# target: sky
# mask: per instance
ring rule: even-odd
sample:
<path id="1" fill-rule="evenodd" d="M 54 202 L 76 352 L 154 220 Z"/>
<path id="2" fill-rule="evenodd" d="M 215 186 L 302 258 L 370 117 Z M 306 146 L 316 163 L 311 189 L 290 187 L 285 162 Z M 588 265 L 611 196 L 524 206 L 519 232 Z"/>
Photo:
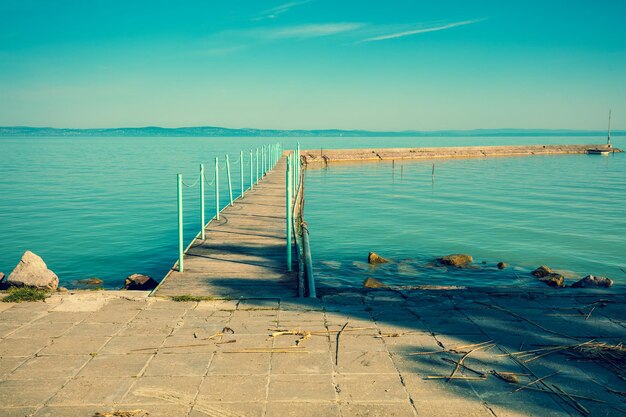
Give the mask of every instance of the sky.
<path id="1" fill-rule="evenodd" d="M 414 130 L 505 128 L 605 129 L 608 111 L 612 108 L 614 129 L 626 129 L 626 1 L 470 1 L 254 0 L 174 0 L 0 0 L 0 126 L 37 126 L 87 128 L 157 126 L 223 126 L 232 128 Z"/>

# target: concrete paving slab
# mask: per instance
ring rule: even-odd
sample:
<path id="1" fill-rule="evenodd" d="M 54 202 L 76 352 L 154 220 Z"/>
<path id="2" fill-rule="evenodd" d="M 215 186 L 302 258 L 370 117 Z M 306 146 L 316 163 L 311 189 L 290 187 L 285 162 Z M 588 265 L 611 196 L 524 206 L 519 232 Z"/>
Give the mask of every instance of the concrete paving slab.
<path id="1" fill-rule="evenodd" d="M 333 372 L 332 357 L 329 351 L 324 352 L 310 352 L 306 354 L 274 354 L 271 359 L 271 370 L 272 374 L 330 374 Z"/>
<path id="2" fill-rule="evenodd" d="M 214 357 L 209 368 L 209 374 L 240 375 L 259 375 L 268 374 L 270 367 L 270 353 L 228 353 L 218 352 Z"/>
<path id="3" fill-rule="evenodd" d="M 99 353 L 106 354 L 136 354 L 155 353 L 165 340 L 166 336 L 164 335 L 158 335 L 154 336 L 151 335 L 147 336 L 118 336 L 112 337 Z"/>
<path id="4" fill-rule="evenodd" d="M 336 397 L 336 392 L 331 375 L 315 375 L 310 374 L 306 375 L 271 375 L 270 379 L 268 395 L 268 401 L 335 401 Z"/>
<path id="5" fill-rule="evenodd" d="M 98 352 L 110 339 L 109 337 L 101 336 L 64 336 L 53 339 L 49 345 L 40 352 L 41 355 L 86 355 Z"/>
<path id="6" fill-rule="evenodd" d="M 14 407 L 29 406 L 39 406 L 43 404 L 60 390 L 63 385 L 67 382 L 67 378 L 56 378 L 54 379 L 38 380 L 36 384 L 29 380 L 8 380 L 0 381 L 0 404 Z"/>
<path id="7" fill-rule="evenodd" d="M 69 378 L 77 374 L 79 371 L 92 357 L 88 355 L 56 355 L 54 356 L 40 356 L 31 358 L 10 374 L 5 377 L 7 379 L 30 380 L 65 378 Z"/>
<path id="8" fill-rule="evenodd" d="M 339 417 L 341 416 L 339 404 L 335 403 L 319 402 L 273 402 L 267 404 L 266 417 Z"/>
<path id="9" fill-rule="evenodd" d="M 147 354 L 120 355 L 104 354 L 98 354 L 91 359 L 82 369 L 78 375 L 80 377 L 127 377 L 138 376 L 143 370 L 153 355 Z"/>
<path id="10" fill-rule="evenodd" d="M 202 377 L 194 376 L 145 376 L 136 380 L 129 391 L 120 401 L 120 403 L 129 404 L 170 404 L 175 403 L 179 405 L 191 405 L 198 392 L 199 387 L 202 382 Z"/>
<path id="11" fill-rule="evenodd" d="M 96 376 L 98 377 L 85 376 L 72 379 L 49 401 L 48 405 L 90 405 L 111 404 L 120 401 L 135 380 L 127 377 L 108 377 Z"/>
<path id="12" fill-rule="evenodd" d="M 417 416 L 413 407 L 410 403 L 368 403 L 351 402 L 349 403 L 340 403 L 341 417 L 412 417 Z"/>
<path id="13" fill-rule="evenodd" d="M 167 353 L 161 352 L 152 358 L 143 375 L 148 376 L 202 376 L 206 374 L 209 365 L 213 357 L 213 353 Z"/>
<path id="14" fill-rule="evenodd" d="M 400 378 L 397 374 L 369 374 L 365 375 L 359 374 L 351 374 L 349 375 L 339 375 L 335 376 L 335 383 L 338 387 L 338 397 L 341 402 L 365 401 L 372 402 L 404 402 L 409 403 L 409 397 Z"/>
<path id="15" fill-rule="evenodd" d="M 27 357 L 32 355 L 41 350 L 51 342 L 51 339 L 44 337 L 33 337 L 29 338 L 17 338 L 15 339 L 7 338 L 0 340 L 0 357 L 7 357 L 14 356 Z"/>
<path id="16" fill-rule="evenodd" d="M 269 379 L 269 375 L 248 375 L 244 376 L 238 375 L 218 375 L 212 374 L 204 380 L 199 390 L 198 399 L 204 402 L 236 402 L 244 399 L 255 402 L 257 401 L 261 402 L 266 399 L 267 389 Z"/>

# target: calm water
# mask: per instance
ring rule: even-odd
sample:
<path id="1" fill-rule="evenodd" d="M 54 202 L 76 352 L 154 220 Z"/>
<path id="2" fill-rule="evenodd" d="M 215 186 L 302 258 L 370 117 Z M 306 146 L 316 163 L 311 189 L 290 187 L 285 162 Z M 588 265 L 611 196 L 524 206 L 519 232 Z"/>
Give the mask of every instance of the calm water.
<path id="1" fill-rule="evenodd" d="M 312 238 L 312 252 L 318 262 L 315 270 L 318 283 L 328 286 L 361 285 L 365 277 L 376 277 L 389 284 L 406 285 L 430 284 L 441 285 L 543 285 L 528 273 L 543 263 L 559 270 L 569 279 L 590 274 L 607 275 L 623 286 L 626 278 L 626 154 L 611 157 L 580 155 L 496 158 L 436 161 L 434 181 L 432 177 L 432 162 L 396 162 L 394 171 L 390 162 L 352 165 L 331 165 L 328 169 L 307 170 L 306 189 L 306 216 Z M 433 268 L 432 259 L 451 253 L 469 253 L 476 259 L 476 269 Z M 391 264 L 372 267 L 366 263 L 369 250 L 396 261 Z M 500 272 L 495 265 L 501 260 L 512 266 Z"/>
<path id="2" fill-rule="evenodd" d="M 465 279 L 452 272 L 433 270 L 427 278 L 423 264 L 432 257 L 458 251 L 469 252 L 482 262 L 506 261 L 522 269 L 545 263 L 580 274 L 588 272 L 626 278 L 619 268 L 624 268 L 625 234 L 626 157 L 622 154 L 610 158 L 577 156 L 438 161 L 434 185 L 430 178 L 431 163 L 405 163 L 392 174 L 390 163 L 337 167 L 308 172 L 306 216 L 311 226 L 314 258 L 320 261 L 317 272 L 322 283 L 359 285 L 364 276 L 378 276 L 397 283 L 433 282 L 434 277 L 443 282 L 456 282 Z M 10 272 L 26 248 L 38 253 L 59 276 L 63 285 L 74 286 L 77 279 L 92 277 L 104 279 L 106 287 L 119 287 L 127 275 L 138 272 L 161 278 L 177 258 L 175 173 L 182 172 L 187 182 L 194 182 L 200 162 L 205 162 L 211 179 L 214 157 L 228 154 L 236 161 L 241 151 L 279 140 L 264 138 L 0 138 L 3 161 L 0 168 L 0 271 Z M 300 140 L 303 149 L 367 147 L 447 146 L 527 143 L 581 143 L 602 142 L 603 138 L 436 138 L 313 138 Z M 190 241 L 199 229 L 198 190 L 185 188 L 185 238 Z M 463 275 L 480 285 L 512 282 L 511 274 L 483 270 Z M 362 264 L 370 249 L 394 259 L 412 260 L 371 271 Z M 213 213 L 213 191 L 207 187 L 207 220 Z M 239 165 L 232 163 L 235 193 L 239 192 Z M 222 204 L 226 203 L 226 181 L 222 172 Z M 296 139 L 280 138 L 286 147 L 294 147 Z"/>

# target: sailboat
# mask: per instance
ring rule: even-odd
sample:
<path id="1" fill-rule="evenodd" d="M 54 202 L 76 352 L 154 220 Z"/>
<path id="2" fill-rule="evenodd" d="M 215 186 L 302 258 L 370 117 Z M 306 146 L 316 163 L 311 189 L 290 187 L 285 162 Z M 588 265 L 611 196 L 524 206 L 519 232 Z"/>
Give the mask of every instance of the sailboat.
<path id="1" fill-rule="evenodd" d="M 603 155 L 609 155 L 610 152 L 612 147 L 610 139 L 611 139 L 611 110 L 609 110 L 608 126 L 607 147 L 605 148 L 588 149 L 587 152 L 588 154 Z"/>

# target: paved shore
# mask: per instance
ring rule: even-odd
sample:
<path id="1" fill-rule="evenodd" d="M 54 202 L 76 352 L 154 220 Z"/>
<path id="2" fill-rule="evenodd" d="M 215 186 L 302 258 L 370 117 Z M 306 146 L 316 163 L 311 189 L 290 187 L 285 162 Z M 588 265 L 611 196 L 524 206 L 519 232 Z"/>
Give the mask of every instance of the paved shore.
<path id="1" fill-rule="evenodd" d="M 116 411 L 131 411 L 138 416 L 344 416 L 558 416 L 585 415 L 583 409 L 595 416 L 618 415 L 625 410 L 625 362 L 577 356 L 575 350 L 562 348 L 594 340 L 614 345 L 626 337 L 626 296 L 609 293 L 548 289 L 538 293 L 460 290 L 395 292 L 391 291 L 350 292 L 327 295 L 320 300 L 226 300 L 183 302 L 152 298 L 141 292 L 79 292 L 75 294 L 55 294 L 44 303 L 0 304 L 0 416 L 85 416 Z M 522 350 L 545 349 L 547 345 L 559 345 L 562 349 L 540 357 L 507 355 Z M 514 372 L 519 385 L 500 379 L 491 372 Z M 518 390 L 539 377 L 547 379 Z M 458 366 L 453 380 L 446 380 Z"/>
<path id="2" fill-rule="evenodd" d="M 569 145 L 565 144 L 562 145 L 527 145 L 491 146 L 441 147 L 406 148 L 336 149 L 302 150 L 301 154 L 307 165 L 314 165 L 343 162 L 356 162 L 404 160 L 466 158 L 474 158 L 508 156 L 554 155 L 563 154 L 586 154 L 589 149 L 600 149 L 618 153 L 623 151 L 617 148 L 608 148 L 606 144 Z"/>

